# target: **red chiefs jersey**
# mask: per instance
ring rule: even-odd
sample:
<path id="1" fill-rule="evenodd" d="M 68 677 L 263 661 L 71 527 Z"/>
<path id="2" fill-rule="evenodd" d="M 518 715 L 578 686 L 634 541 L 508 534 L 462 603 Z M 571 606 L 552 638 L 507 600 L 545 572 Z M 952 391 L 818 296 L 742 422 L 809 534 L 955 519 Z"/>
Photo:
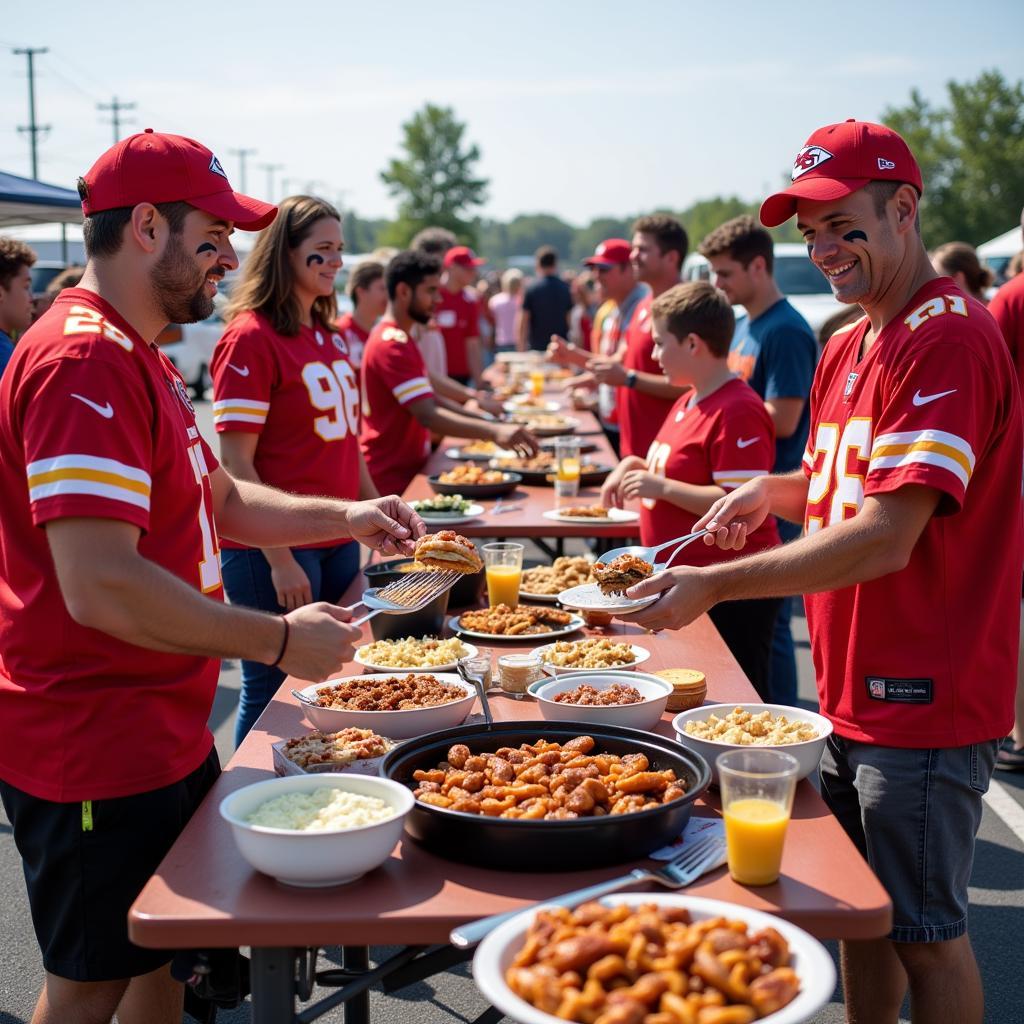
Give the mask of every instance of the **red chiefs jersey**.
<path id="1" fill-rule="evenodd" d="M 622 456 L 637 455 L 642 457 L 648 450 L 674 403 L 673 399 L 662 399 L 625 386 L 617 388 L 617 419 L 620 431 L 620 448 Z M 651 313 L 653 298 L 649 293 L 640 303 L 628 326 L 623 365 L 628 370 L 634 370 L 661 376 L 663 371 L 653 356 L 652 318 Z"/>
<path id="2" fill-rule="evenodd" d="M 648 471 L 664 478 L 698 486 L 716 485 L 729 492 L 754 477 L 770 474 L 775 458 L 774 425 L 761 399 L 746 383 L 734 378 L 695 403 L 692 395 L 681 396 L 672 406 L 647 454 Z M 657 545 L 689 533 L 700 516 L 669 502 L 645 498 L 641 500 L 641 544 Z M 743 552 L 725 552 L 696 541 L 683 550 L 673 564 L 708 565 L 775 546 L 780 542 L 774 517 L 770 517 L 749 536 Z"/>
<path id="3" fill-rule="evenodd" d="M 448 373 L 455 377 L 466 377 L 471 373 L 467 354 L 467 340 L 479 336 L 479 308 L 475 294 L 466 288 L 452 293 L 445 286 L 439 289 L 440 300 L 434 317 L 444 337 L 447 357 Z"/>
<path id="4" fill-rule="evenodd" d="M 199 767 L 214 743 L 207 726 L 220 668 L 218 660 L 147 650 L 77 623 L 68 613 L 56 577 L 44 525 L 69 516 L 119 520 L 140 527 L 139 554 L 218 602 L 223 599 L 209 475 L 219 464 L 199 434 L 184 383 L 156 346 L 145 343 L 112 307 L 89 290 L 66 289 L 19 343 L 0 388 L 0 778 L 38 798 L 61 802 L 113 798 L 151 790 L 177 782 Z"/>
<path id="5" fill-rule="evenodd" d="M 811 429 L 803 466 L 809 480 L 805 525 L 810 534 L 858 514 L 866 497 L 917 484 L 941 491 L 940 503 L 912 552 L 907 566 L 882 578 L 805 598 L 821 707 L 842 737 L 896 747 L 953 747 L 1005 736 L 1013 723 L 1022 563 L 1021 476 L 1024 445 L 1018 388 L 1007 348 L 988 312 L 944 277 L 926 283 L 860 358 L 868 318 L 843 329 L 828 341 L 811 392 Z"/>
<path id="6" fill-rule="evenodd" d="M 411 403 L 434 395 L 416 342 L 392 321 L 383 320 L 374 327 L 364 351 L 362 382 L 363 414 L 360 440 L 368 469 L 381 494 L 401 494 L 430 454 L 430 432 L 415 419 L 406 407 Z"/>
<path id="7" fill-rule="evenodd" d="M 999 326 L 1005 341 L 1010 350 L 1020 385 L 1024 390 L 1024 274 L 1018 274 L 997 291 L 988 308 L 991 314 Z"/>
<path id="8" fill-rule="evenodd" d="M 362 361 L 362 355 L 370 333 L 364 330 L 355 319 L 352 312 L 347 312 L 338 319 L 336 327 L 337 333 L 340 337 L 342 350 L 355 370 L 358 377 Z"/>
<path id="9" fill-rule="evenodd" d="M 213 418 L 218 434 L 234 431 L 259 434 L 253 462 L 262 482 L 287 492 L 357 500 L 359 495 L 359 387 L 340 336 L 321 327 L 301 327 L 298 336 L 288 337 L 278 334 L 264 315 L 247 310 L 234 317 L 215 346 L 211 364 L 214 387 Z M 348 541 L 340 539 L 307 546 L 328 547 Z M 224 538 L 224 547 L 242 546 Z"/>

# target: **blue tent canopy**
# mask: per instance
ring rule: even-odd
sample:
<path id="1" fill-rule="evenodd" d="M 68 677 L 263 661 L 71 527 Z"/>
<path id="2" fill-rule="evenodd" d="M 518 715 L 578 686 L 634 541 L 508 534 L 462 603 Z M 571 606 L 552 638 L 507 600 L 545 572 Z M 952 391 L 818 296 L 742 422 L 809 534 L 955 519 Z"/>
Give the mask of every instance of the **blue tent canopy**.
<path id="1" fill-rule="evenodd" d="M 79 223 L 83 220 L 79 197 L 75 191 L 0 171 L 0 227 L 39 223 Z"/>

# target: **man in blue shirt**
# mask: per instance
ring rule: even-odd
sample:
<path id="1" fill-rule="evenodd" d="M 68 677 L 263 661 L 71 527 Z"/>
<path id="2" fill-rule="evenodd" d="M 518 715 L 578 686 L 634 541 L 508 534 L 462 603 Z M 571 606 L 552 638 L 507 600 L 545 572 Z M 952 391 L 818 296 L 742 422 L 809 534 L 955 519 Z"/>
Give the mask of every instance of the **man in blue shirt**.
<path id="1" fill-rule="evenodd" d="M 747 315 L 738 320 L 729 355 L 729 369 L 748 382 L 762 398 L 775 426 L 776 446 L 775 474 L 789 472 L 799 468 L 807 440 L 810 414 L 809 393 L 819 353 L 816 337 L 806 321 L 781 293 L 773 277 L 773 242 L 770 234 L 751 216 L 741 216 L 722 224 L 704 239 L 699 250 L 709 261 L 717 285 L 734 305 L 743 305 Z M 796 662 L 790 626 L 793 598 L 785 599 L 776 623 L 770 688 L 774 702 L 795 705 L 797 698 Z M 803 525 L 779 520 L 778 528 L 784 543 L 800 535 Z"/>
<path id="2" fill-rule="evenodd" d="M 568 334 L 568 322 L 573 303 L 569 286 L 558 276 L 557 251 L 550 246 L 542 246 L 536 253 L 536 280 L 527 288 L 522 301 L 518 327 L 519 351 L 533 350 L 542 352 L 546 350 L 554 335 L 564 339 Z"/>
<path id="3" fill-rule="evenodd" d="M 0 376 L 4 372 L 15 347 L 11 335 L 23 333 L 32 322 L 33 306 L 30 269 L 37 259 L 35 254 L 25 243 L 6 237 L 0 237 Z"/>

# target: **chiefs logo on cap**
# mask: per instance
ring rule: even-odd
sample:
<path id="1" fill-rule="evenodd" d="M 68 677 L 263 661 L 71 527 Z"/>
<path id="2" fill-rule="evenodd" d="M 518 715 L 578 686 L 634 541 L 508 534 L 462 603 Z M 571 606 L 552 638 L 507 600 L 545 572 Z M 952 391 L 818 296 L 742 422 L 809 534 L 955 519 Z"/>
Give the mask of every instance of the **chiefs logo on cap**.
<path id="1" fill-rule="evenodd" d="M 226 179 L 228 178 L 219 160 L 215 155 L 211 154 L 211 158 L 209 166 L 210 171 L 217 174 Z"/>
<path id="2" fill-rule="evenodd" d="M 822 147 L 816 145 L 804 147 L 795 158 L 791 179 L 795 180 L 802 175 L 816 168 L 826 161 L 833 158 L 833 154 Z"/>

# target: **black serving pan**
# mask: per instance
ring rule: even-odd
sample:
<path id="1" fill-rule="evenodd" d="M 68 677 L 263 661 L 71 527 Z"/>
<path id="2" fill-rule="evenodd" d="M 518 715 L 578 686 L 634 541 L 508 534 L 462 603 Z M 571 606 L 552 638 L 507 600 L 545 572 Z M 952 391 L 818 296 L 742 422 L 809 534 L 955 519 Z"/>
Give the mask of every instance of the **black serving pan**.
<path id="1" fill-rule="evenodd" d="M 679 836 L 690 818 L 693 805 L 712 781 L 709 766 L 702 756 L 661 735 L 618 726 L 537 720 L 529 722 L 496 722 L 490 729 L 478 724 L 453 728 L 409 740 L 387 754 L 381 763 L 380 774 L 415 789 L 414 770 L 433 768 L 445 759 L 452 744 L 465 743 L 473 753 L 493 752 L 502 747 L 534 742 L 539 738 L 562 743 L 580 735 L 591 735 L 596 741 L 595 751 L 622 754 L 642 752 L 648 757 L 652 770 L 672 769 L 686 781 L 686 796 L 653 809 L 630 814 L 568 820 L 521 820 L 496 818 L 448 810 L 417 801 L 405 821 L 405 831 L 415 840 L 440 857 L 505 870 L 555 872 L 597 867 L 641 859 Z"/>
<path id="2" fill-rule="evenodd" d="M 595 442 L 588 441 L 584 438 L 574 434 L 579 443 L 581 455 L 597 450 L 598 446 Z M 557 438 L 544 438 L 539 440 L 539 446 L 544 451 L 553 453 L 556 449 L 556 442 Z"/>
<path id="3" fill-rule="evenodd" d="M 428 482 L 436 493 L 444 495 L 452 495 L 457 494 L 467 498 L 483 498 L 503 496 L 512 493 L 522 481 L 522 476 L 514 472 L 504 472 L 505 479 L 501 482 L 489 484 L 443 483 L 439 481 L 439 475 L 428 476 Z"/>
<path id="4" fill-rule="evenodd" d="M 580 482 L 581 486 L 597 486 L 603 483 L 613 470 L 613 466 L 591 463 L 581 466 Z M 535 486 L 553 486 L 555 479 L 555 470 L 539 470 L 518 468 L 512 471 L 522 476 L 524 484 Z M 502 468 L 494 463 L 501 460 L 492 460 L 492 468 Z"/>

